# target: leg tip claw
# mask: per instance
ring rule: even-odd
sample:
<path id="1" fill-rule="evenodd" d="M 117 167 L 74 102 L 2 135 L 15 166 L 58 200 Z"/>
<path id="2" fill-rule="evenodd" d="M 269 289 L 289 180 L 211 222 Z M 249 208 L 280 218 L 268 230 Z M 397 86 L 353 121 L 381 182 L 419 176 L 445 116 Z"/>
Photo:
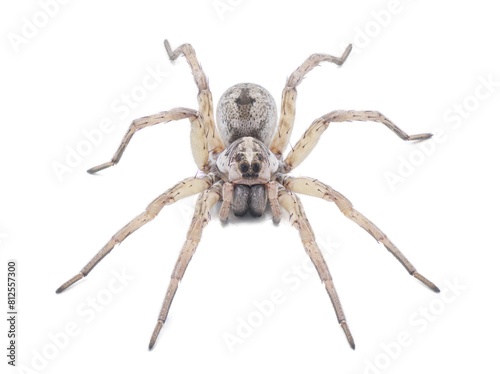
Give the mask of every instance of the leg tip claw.
<path id="1" fill-rule="evenodd" d="M 343 64 L 351 52 L 353 47 L 352 43 L 351 45 L 350 43 L 346 48 L 342 56 L 341 57 L 342 64 Z"/>
<path id="2" fill-rule="evenodd" d="M 421 133 L 423 134 L 419 134 L 411 135 L 409 136 L 408 140 L 413 141 L 419 141 L 426 140 L 432 137 L 434 135 L 431 133 Z"/>
<path id="3" fill-rule="evenodd" d="M 73 277 L 63 284 L 56 290 L 56 294 L 62 293 L 62 292 L 75 283 L 84 277 L 85 276 L 81 273 L 79 273 Z"/>
<path id="4" fill-rule="evenodd" d="M 354 351 L 355 347 L 355 343 L 351 333 L 347 324 L 345 320 L 341 322 L 340 325 L 343 330 L 348 342 L 350 346 Z"/>
<path id="5" fill-rule="evenodd" d="M 438 293 L 440 292 L 440 289 L 432 282 L 423 276 L 419 273 L 414 271 L 413 276 L 420 281 L 430 289 L 435 292 Z"/>
<path id="6" fill-rule="evenodd" d="M 159 334 L 163 326 L 163 322 L 159 321 L 158 321 L 156 325 L 150 340 L 148 348 L 150 350 L 152 350 L 154 347 Z"/>
<path id="7" fill-rule="evenodd" d="M 102 170 L 115 165 L 115 162 L 111 161 L 96 166 L 89 169 L 86 171 L 90 174 L 94 174 Z"/>

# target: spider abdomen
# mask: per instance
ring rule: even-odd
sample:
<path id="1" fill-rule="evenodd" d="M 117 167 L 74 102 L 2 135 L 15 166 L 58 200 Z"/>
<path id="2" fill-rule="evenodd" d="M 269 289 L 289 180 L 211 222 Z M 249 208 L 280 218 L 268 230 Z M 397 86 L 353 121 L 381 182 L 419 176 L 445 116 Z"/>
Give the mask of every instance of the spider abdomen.
<path id="1" fill-rule="evenodd" d="M 238 139 L 244 137 L 252 137 L 257 139 L 269 146 L 277 124 L 277 112 L 275 100 L 266 89 L 259 85 L 251 83 L 241 83 L 233 86 L 226 90 L 219 100 L 216 114 L 219 133 L 226 146 Z"/>

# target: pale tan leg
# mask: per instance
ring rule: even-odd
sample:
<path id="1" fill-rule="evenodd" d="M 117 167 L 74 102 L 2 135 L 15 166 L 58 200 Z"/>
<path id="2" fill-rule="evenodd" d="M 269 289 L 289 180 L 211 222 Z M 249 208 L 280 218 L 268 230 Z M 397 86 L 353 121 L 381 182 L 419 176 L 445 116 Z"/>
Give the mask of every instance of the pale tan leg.
<path id="1" fill-rule="evenodd" d="M 208 172 L 208 162 L 209 152 L 207 135 L 205 127 L 201 118 L 198 112 L 192 109 L 184 108 L 176 108 L 169 111 L 161 112 L 154 115 L 139 118 L 133 121 L 129 128 L 116 152 L 110 161 L 94 167 L 87 171 L 92 174 L 117 164 L 126 148 L 133 135 L 138 131 L 147 127 L 162 123 L 189 118 L 191 125 L 191 149 L 196 164 L 200 170 Z"/>
<path id="2" fill-rule="evenodd" d="M 420 274 L 410 262 L 377 226 L 356 210 L 353 207 L 351 202 L 341 194 L 329 186 L 315 179 L 309 178 L 296 178 L 287 176 L 280 181 L 285 188 L 297 193 L 318 197 L 331 202 L 335 203 L 345 216 L 353 221 L 369 233 L 376 240 L 384 245 L 388 251 L 394 255 L 399 262 L 403 265 L 410 275 L 414 276 L 434 292 L 440 292 L 439 288 L 432 282 Z"/>
<path id="3" fill-rule="evenodd" d="M 111 252 L 114 247 L 122 242 L 125 238 L 144 225 L 154 219 L 164 206 L 174 203 L 180 199 L 203 191 L 210 187 L 213 183 L 213 178 L 209 175 L 202 178 L 187 178 L 165 192 L 148 205 L 145 211 L 131 221 L 116 233 L 79 273 L 66 282 L 57 289 L 55 293 L 60 293 L 85 276 L 107 255 Z"/>
<path id="4" fill-rule="evenodd" d="M 278 196 L 279 204 L 289 213 L 291 222 L 294 227 L 298 229 L 302 242 L 306 251 L 314 265 L 325 287 L 333 305 L 338 321 L 344 332 L 350 346 L 354 350 L 355 344 L 352 335 L 347 324 L 345 316 L 337 293 L 334 286 L 332 278 L 327 265 L 321 252 L 315 240 L 314 234 L 305 214 L 303 207 L 298 197 L 292 192 L 281 189 Z"/>
<path id="5" fill-rule="evenodd" d="M 174 50 L 173 51 L 167 39 L 164 44 L 170 59 L 172 61 L 176 60 L 181 54 L 184 55 L 192 71 L 194 79 L 199 91 L 198 96 L 199 110 L 208 129 L 208 134 L 209 150 L 217 153 L 221 152 L 224 148 L 223 144 L 216 130 L 214 118 L 212 93 L 209 88 L 208 80 L 196 56 L 194 48 L 189 44 L 183 44 Z"/>
<path id="6" fill-rule="evenodd" d="M 220 199 L 222 195 L 221 182 L 218 182 L 209 189 L 199 196 L 196 206 L 191 225 L 188 231 L 186 240 L 183 246 L 171 276 L 171 279 L 159 315 L 157 323 L 149 343 L 149 349 L 153 348 L 166 319 L 174 296 L 180 282 L 201 238 L 203 228 L 205 227 L 209 220 L 209 211 Z"/>
<path id="7" fill-rule="evenodd" d="M 357 111 L 351 110 L 349 111 L 340 110 L 333 111 L 315 120 L 306 131 L 290 152 L 285 159 L 286 171 L 289 172 L 301 163 L 310 153 L 314 148 L 325 130 L 329 127 L 330 123 L 334 122 L 357 121 L 370 121 L 384 124 L 399 137 L 405 141 L 424 140 L 432 137 L 432 133 L 425 133 L 409 135 L 398 127 L 386 117 L 379 112 L 375 111 Z"/>
<path id="8" fill-rule="evenodd" d="M 352 49 L 352 45 L 348 45 L 343 54 L 340 58 L 331 55 L 323 54 L 313 54 L 301 65 L 292 73 L 288 79 L 282 94 L 281 103 L 281 112 L 277 131 L 270 145 L 270 150 L 276 155 L 281 156 L 289 142 L 295 118 L 295 105 L 297 93 L 296 87 L 300 84 L 306 74 L 317 66 L 322 62 L 330 62 L 340 66 L 344 63 Z"/>

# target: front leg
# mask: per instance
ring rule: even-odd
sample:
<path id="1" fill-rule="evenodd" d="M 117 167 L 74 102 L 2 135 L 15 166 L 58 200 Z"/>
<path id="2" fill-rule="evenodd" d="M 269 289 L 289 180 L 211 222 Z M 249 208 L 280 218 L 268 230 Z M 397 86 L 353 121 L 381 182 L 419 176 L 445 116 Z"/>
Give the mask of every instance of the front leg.
<path id="1" fill-rule="evenodd" d="M 278 127 L 277 131 L 270 145 L 270 150 L 276 155 L 281 156 L 284 152 L 286 146 L 288 145 L 295 118 L 295 106 L 297 94 L 296 88 L 301 82 L 307 73 L 315 68 L 322 62 L 330 62 L 340 66 L 345 62 L 352 49 L 352 45 L 348 45 L 341 57 L 337 57 L 326 54 L 313 54 L 291 74 L 282 93 L 281 104 L 281 110 Z"/>
<path id="2" fill-rule="evenodd" d="M 169 58 L 173 63 L 180 55 L 184 55 L 191 69 L 198 91 L 198 96 L 199 110 L 202 115 L 208 129 L 209 149 L 217 153 L 222 151 L 224 148 L 223 143 L 218 134 L 215 128 L 215 123 L 214 119 L 212 94 L 209 87 L 208 79 L 201 66 L 198 60 L 194 49 L 191 44 L 182 44 L 173 51 L 167 39 L 165 40 L 164 45 L 168 54 Z"/>

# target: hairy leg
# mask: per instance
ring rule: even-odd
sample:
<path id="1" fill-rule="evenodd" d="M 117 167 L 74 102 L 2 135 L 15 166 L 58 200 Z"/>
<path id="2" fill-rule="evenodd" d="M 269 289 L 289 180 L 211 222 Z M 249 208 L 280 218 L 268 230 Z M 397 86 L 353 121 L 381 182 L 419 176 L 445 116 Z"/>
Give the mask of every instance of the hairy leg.
<path id="1" fill-rule="evenodd" d="M 207 224 L 209 220 L 209 211 L 220 199 L 222 195 L 221 183 L 216 183 L 209 189 L 199 196 L 191 224 L 187 234 L 186 240 L 183 246 L 173 271 L 171 275 L 171 279 L 160 311 L 157 323 L 149 343 L 149 349 L 153 348 L 166 319 L 174 296 L 179 284 L 194 253 L 200 241 L 203 229 Z"/>
<path id="2" fill-rule="evenodd" d="M 321 252 L 315 240 L 314 234 L 305 214 L 302 204 L 296 195 L 292 192 L 280 189 L 278 196 L 279 204 L 289 213 L 291 223 L 299 232 L 303 244 L 306 251 L 314 265 L 325 287 L 333 305 L 338 321 L 344 332 L 350 346 L 354 350 L 355 344 L 352 335 L 347 324 L 345 316 L 337 293 L 334 286 L 332 278 L 327 265 Z"/>
<path id="3" fill-rule="evenodd" d="M 213 109 L 213 103 L 212 94 L 209 87 L 208 80 L 198 60 L 194 49 L 191 44 L 182 44 L 173 51 L 167 39 L 164 44 L 170 59 L 172 61 L 176 60 L 181 54 L 184 55 L 191 69 L 194 79 L 199 91 L 198 96 L 199 110 L 208 129 L 207 135 L 208 133 L 209 150 L 217 153 L 221 152 L 224 148 L 223 144 L 216 130 L 215 125 Z"/>
<path id="4" fill-rule="evenodd" d="M 198 112 L 192 109 L 182 108 L 176 108 L 171 110 L 144 117 L 139 118 L 133 121 L 129 127 L 118 148 L 111 160 L 102 164 L 95 166 L 87 171 L 92 174 L 117 164 L 120 160 L 125 150 L 133 135 L 138 131 L 147 127 L 162 123 L 184 119 L 189 119 L 191 123 L 191 149 L 196 164 L 200 170 L 208 172 L 208 165 L 209 153 L 207 133 L 203 121 Z"/>
<path id="5" fill-rule="evenodd" d="M 399 137 L 405 141 L 424 140 L 432 137 L 432 133 L 425 133 L 409 135 L 398 127 L 386 117 L 379 112 L 375 111 L 356 111 L 352 110 L 348 111 L 339 110 L 333 111 L 315 120 L 306 131 L 290 152 L 285 158 L 286 170 L 290 171 L 299 165 L 310 153 L 315 147 L 324 131 L 329 127 L 330 123 L 334 122 L 357 121 L 370 121 L 384 124 Z"/>
<path id="6" fill-rule="evenodd" d="M 309 178 L 295 178 L 287 176 L 281 182 L 285 188 L 297 193 L 318 197 L 331 202 L 334 202 L 346 217 L 353 221 L 365 230 L 378 242 L 382 243 L 390 253 L 394 255 L 399 262 L 404 266 L 408 273 L 419 280 L 434 292 L 440 292 L 439 288 L 432 282 L 419 273 L 416 269 L 403 254 L 376 225 L 359 212 L 353 208 L 352 203 L 341 194 L 329 186 L 315 179 Z"/>
<path id="7" fill-rule="evenodd" d="M 174 203 L 180 199 L 203 191 L 209 188 L 213 183 L 213 179 L 210 175 L 203 178 L 187 178 L 165 192 L 148 205 L 145 211 L 131 221 L 116 233 L 79 273 L 60 286 L 55 293 L 60 293 L 85 276 L 107 255 L 111 252 L 113 248 L 125 240 L 125 238 L 147 223 L 154 219 L 163 208 L 165 206 Z"/>
<path id="8" fill-rule="evenodd" d="M 281 156 L 284 152 L 285 148 L 288 144 L 295 118 L 295 107 L 297 92 L 296 88 L 301 82 L 307 73 L 316 67 L 322 62 L 330 62 L 340 66 L 344 63 L 352 49 L 352 45 L 349 45 L 345 50 L 341 58 L 326 54 L 313 54 L 290 75 L 282 93 L 281 104 L 281 111 L 278 125 L 278 129 L 271 143 L 270 150 L 276 155 Z"/>

